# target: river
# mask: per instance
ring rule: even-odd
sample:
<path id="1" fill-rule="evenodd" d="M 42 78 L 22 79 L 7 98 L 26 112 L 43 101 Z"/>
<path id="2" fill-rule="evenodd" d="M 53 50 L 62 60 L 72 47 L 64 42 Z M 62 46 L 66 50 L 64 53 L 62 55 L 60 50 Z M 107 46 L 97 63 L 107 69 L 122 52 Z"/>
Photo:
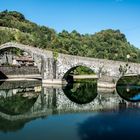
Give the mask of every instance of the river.
<path id="1" fill-rule="evenodd" d="M 37 81 L 17 81 L 10 82 L 1 82 L 0 85 L 0 140 L 17 140 L 15 139 L 23 140 L 82 140 L 111 139 L 115 140 L 122 139 L 139 139 L 140 135 L 139 131 L 140 129 L 140 113 L 139 92 L 140 86 L 129 85 L 129 87 L 122 85 L 118 86 L 117 89 L 109 89 L 97 88 L 97 84 L 93 82 L 79 83 L 79 82 L 66 85 L 67 86 L 56 85 L 58 86 L 51 85 L 47 85 L 44 87 L 42 87 L 41 83 Z"/>

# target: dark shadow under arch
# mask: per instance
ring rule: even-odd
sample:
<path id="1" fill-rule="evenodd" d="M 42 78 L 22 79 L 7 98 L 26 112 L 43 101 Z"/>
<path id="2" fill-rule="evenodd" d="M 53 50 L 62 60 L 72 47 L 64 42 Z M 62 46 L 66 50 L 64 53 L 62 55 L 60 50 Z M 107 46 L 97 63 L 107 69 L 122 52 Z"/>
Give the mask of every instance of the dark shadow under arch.
<path id="1" fill-rule="evenodd" d="M 97 90 L 97 83 L 89 81 L 90 82 L 78 83 L 71 83 L 67 84 L 64 88 L 63 86 L 63 91 L 65 95 L 66 95 L 68 99 L 75 103 L 80 104 L 87 104 L 93 101 L 97 96 L 98 95 Z"/>
<path id="2" fill-rule="evenodd" d="M 140 102 L 140 75 L 137 75 L 133 76 L 122 76 L 117 82 L 116 86 L 116 90 L 120 97 L 127 101 L 134 102 Z"/>
<path id="3" fill-rule="evenodd" d="M 64 88 L 63 89 L 64 93 L 68 98 L 69 99 L 73 102 L 79 104 L 85 104 L 89 103 L 95 99 L 97 95 L 97 79 L 87 79 L 82 77 L 82 80 L 81 77 L 77 79 L 74 79 L 74 75 L 83 75 L 81 74 L 85 75 L 94 74 L 96 73 L 91 69 L 85 66 L 81 65 L 76 65 L 78 66 L 73 67 L 66 72 L 63 78 L 63 79 L 67 81 L 67 85 L 62 87 Z"/>
<path id="4" fill-rule="evenodd" d="M 76 75 L 80 75 L 80 73 L 81 71 L 81 74 L 95 74 L 95 72 L 90 68 L 86 66 L 82 65 L 79 65 L 75 66 L 71 68 L 64 74 L 63 79 L 67 81 L 68 82 L 73 82 L 73 76 L 71 76 L 75 74 Z M 77 72 L 78 73 L 74 72 L 75 71 L 73 70 L 77 70 Z M 76 69 L 81 68 L 81 70 L 79 70 Z M 80 71 L 79 74 L 78 71 Z"/>
<path id="5" fill-rule="evenodd" d="M 18 73 L 17 71 L 17 76 L 18 74 L 19 73 L 21 76 L 21 74 L 23 75 L 27 75 L 24 73 L 28 73 L 26 71 L 27 67 L 29 69 L 28 72 L 30 76 L 31 72 L 33 72 L 33 74 L 41 74 L 41 63 L 39 66 L 36 60 L 35 58 L 34 60 L 33 54 L 29 51 L 25 49 L 23 49 L 19 47 L 19 48 L 15 46 L 10 46 L 12 47 L 8 46 L 10 47 L 4 47 L 0 48 L 0 54 L 3 55 L 2 58 L 3 60 L 1 64 L 1 67 L 6 67 L 12 68 L 10 74 L 8 75 L 11 75 L 11 72 L 14 70 L 19 71 Z M 1 69 L 0 72 L 1 72 L 0 79 L 7 79 L 7 78 L 6 74 L 7 76 L 6 70 Z M 17 61 L 21 62 L 21 65 L 17 63 L 18 64 L 13 65 L 13 59 L 14 59 L 17 58 Z M 23 70 L 23 74 L 21 73 Z M 22 67 L 24 66 L 25 68 Z M 17 50 L 17 54 L 16 52 Z M 8 68 L 4 68 L 6 69 Z M 41 62 L 42 64 L 42 61 Z"/>

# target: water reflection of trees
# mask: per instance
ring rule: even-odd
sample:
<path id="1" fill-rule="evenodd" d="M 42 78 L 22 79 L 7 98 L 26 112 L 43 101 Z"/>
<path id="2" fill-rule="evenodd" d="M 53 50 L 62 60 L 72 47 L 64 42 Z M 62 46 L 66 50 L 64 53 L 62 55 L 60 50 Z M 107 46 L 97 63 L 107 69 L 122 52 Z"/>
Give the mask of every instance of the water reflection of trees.
<path id="1" fill-rule="evenodd" d="M 118 93 L 123 99 L 124 99 L 128 101 L 137 102 L 135 101 L 140 101 L 140 79 L 139 81 L 140 76 L 139 75 L 137 76 L 125 76 L 119 79 L 119 82 L 118 80 L 116 88 Z"/>
<path id="2" fill-rule="evenodd" d="M 140 75 L 135 75 L 137 76 L 124 76 L 122 77 L 118 80 L 117 85 L 140 85 Z"/>
<path id="3" fill-rule="evenodd" d="M 67 97 L 72 101 L 79 104 L 84 104 L 88 103 L 92 101 L 96 98 L 97 94 L 97 85 L 96 81 L 88 80 L 90 81 L 80 81 L 72 83 L 67 84 L 63 89 L 64 92 Z"/>
<path id="4" fill-rule="evenodd" d="M 29 88 L 32 87 L 30 88 L 36 87 L 41 85 L 41 82 L 39 81 L 8 81 L 4 82 L 0 82 L 0 90 L 1 90 L 5 89 L 3 90 L 7 89 L 9 90 L 10 89 L 14 89 L 21 88 L 21 89 L 25 88 Z"/>
<path id="5" fill-rule="evenodd" d="M 0 131 L 5 132 L 12 132 L 17 131 L 23 128 L 26 123 L 33 120 L 33 118 L 31 119 L 25 119 L 13 121 L 8 120 L 1 117 L 0 118 Z"/>
<path id="6" fill-rule="evenodd" d="M 22 114 L 26 112 L 33 106 L 37 99 L 39 94 L 40 94 L 41 90 L 41 88 L 39 88 L 40 82 L 36 81 L 7 81 L 9 82 L 4 82 L 0 87 L 0 112 L 1 112 L 12 115 Z"/>
<path id="7" fill-rule="evenodd" d="M 37 98 L 38 97 L 34 98 L 30 98 L 29 100 L 29 98 L 17 95 L 15 95 L 10 97 L 4 98 L 0 98 L 0 111 L 7 114 L 13 115 L 22 114 L 28 111 L 34 104 Z"/>
<path id="8" fill-rule="evenodd" d="M 124 86 L 117 86 L 117 91 L 120 96 L 125 99 L 129 101 L 140 101 L 140 95 L 139 97 L 140 93 L 140 86 L 128 86 L 130 87 Z"/>
<path id="9" fill-rule="evenodd" d="M 1 95 L 0 98 L 0 112 L 2 112 L 7 114 L 14 115 L 22 114 L 26 112 L 33 106 L 37 99 L 39 94 L 39 92 L 34 93 L 36 92 L 32 89 L 34 88 L 30 88 L 25 89 L 16 89 L 10 90 L 6 89 L 4 90 L 0 90 Z"/>

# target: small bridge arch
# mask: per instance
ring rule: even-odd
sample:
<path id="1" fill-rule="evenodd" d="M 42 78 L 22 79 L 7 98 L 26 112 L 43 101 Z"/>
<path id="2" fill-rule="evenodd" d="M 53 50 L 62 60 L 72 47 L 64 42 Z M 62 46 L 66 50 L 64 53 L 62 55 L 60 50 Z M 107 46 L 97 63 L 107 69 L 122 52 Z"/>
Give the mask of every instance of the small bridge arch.
<path id="1" fill-rule="evenodd" d="M 75 64 L 72 64 L 67 67 L 63 73 L 63 78 L 67 72 L 68 73 L 78 67 L 83 67 L 87 68 L 91 70 L 96 74 L 98 74 L 98 68 L 97 70 L 94 66 L 83 64 L 85 63 L 79 63 Z"/>

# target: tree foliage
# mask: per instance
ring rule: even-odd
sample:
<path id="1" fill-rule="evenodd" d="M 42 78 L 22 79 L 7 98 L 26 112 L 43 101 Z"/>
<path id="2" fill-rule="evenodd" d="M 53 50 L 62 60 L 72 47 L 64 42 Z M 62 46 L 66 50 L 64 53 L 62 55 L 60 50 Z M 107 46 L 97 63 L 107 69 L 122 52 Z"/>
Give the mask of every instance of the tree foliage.
<path id="1" fill-rule="evenodd" d="M 45 26 L 40 26 L 26 19 L 23 14 L 20 13 L 15 11 L 10 11 L 4 10 L 6 11 L 0 12 L 0 44 L 11 41 L 15 41 L 21 43 L 34 46 L 35 47 L 40 47 L 38 48 L 53 50 L 57 52 L 70 54 L 72 55 L 76 55 L 90 57 L 108 59 L 113 60 L 128 61 L 126 57 L 128 53 L 130 56 L 129 61 L 134 62 L 140 62 L 140 50 L 135 47 L 128 42 L 124 34 L 119 31 L 121 30 L 115 30 L 111 29 L 103 30 L 97 33 L 93 34 L 85 34 L 85 35 L 78 33 L 75 29 L 71 32 L 64 30 L 60 33 L 56 33 L 55 30 L 52 29 Z"/>

